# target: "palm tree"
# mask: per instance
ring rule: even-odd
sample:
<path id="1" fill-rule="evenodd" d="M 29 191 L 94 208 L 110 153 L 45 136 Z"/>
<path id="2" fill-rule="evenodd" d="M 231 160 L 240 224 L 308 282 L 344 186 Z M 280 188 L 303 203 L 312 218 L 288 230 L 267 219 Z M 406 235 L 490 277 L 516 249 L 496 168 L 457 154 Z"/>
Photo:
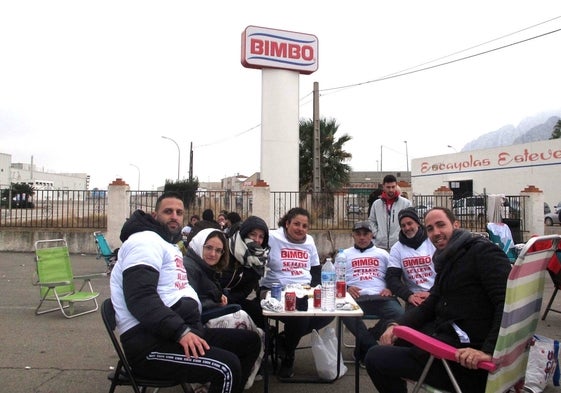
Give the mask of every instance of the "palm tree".
<path id="1" fill-rule="evenodd" d="M 557 139 L 561 138 L 561 120 L 558 120 L 558 121 L 555 126 L 551 136 L 549 139 Z"/>
<path id="2" fill-rule="evenodd" d="M 338 138 L 334 137 L 337 131 L 339 126 L 334 119 L 330 119 L 320 118 L 320 145 L 321 191 L 337 191 L 348 184 L 351 170 L 350 165 L 344 163 L 352 158 L 352 154 L 343 150 L 343 145 L 352 139 L 347 133 Z M 301 191 L 312 191 L 313 187 L 313 135 L 314 125 L 312 119 L 301 119 L 299 123 L 299 131 L 300 135 L 299 150 L 300 155 L 299 168 L 299 183 Z"/>

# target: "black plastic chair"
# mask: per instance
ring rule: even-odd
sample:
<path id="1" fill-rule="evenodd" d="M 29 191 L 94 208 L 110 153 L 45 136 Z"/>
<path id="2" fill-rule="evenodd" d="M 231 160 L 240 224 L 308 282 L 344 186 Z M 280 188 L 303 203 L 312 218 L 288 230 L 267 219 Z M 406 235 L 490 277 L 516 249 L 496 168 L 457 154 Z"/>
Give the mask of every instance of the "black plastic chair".
<path id="1" fill-rule="evenodd" d="M 134 375 L 116 335 L 115 334 L 116 322 L 114 309 L 110 299 L 106 299 L 101 306 L 101 312 L 102 318 L 114 348 L 118 355 L 119 359 L 115 370 L 108 374 L 108 378 L 112 382 L 108 393 L 114 393 L 116 386 L 131 386 L 135 393 L 145 393 L 147 388 L 166 388 L 180 385 L 185 393 L 192 393 L 193 391 L 190 384 L 174 380 L 149 379 Z"/>

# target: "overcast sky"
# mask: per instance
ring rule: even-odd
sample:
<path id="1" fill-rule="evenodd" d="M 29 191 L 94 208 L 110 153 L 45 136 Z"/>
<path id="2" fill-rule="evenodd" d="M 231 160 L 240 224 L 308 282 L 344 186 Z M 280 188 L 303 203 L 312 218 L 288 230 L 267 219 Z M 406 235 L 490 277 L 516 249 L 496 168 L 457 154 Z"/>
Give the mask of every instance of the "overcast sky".
<path id="1" fill-rule="evenodd" d="M 542 1 L 346 1 L 166 1 L 75 0 L 24 1 L 0 0 L 0 152 L 12 155 L 12 162 L 31 162 L 31 156 L 38 167 L 57 172 L 85 172 L 91 175 L 91 187 L 104 188 L 117 177 L 122 177 L 136 190 L 139 171 L 141 189 L 152 189 L 177 176 L 178 150 L 174 143 L 160 136 L 172 137 L 181 147 L 181 178 L 188 177 L 189 143 L 194 144 L 194 174 L 202 181 L 214 181 L 238 173 L 249 176 L 260 169 L 261 71 L 242 67 L 240 60 L 241 32 L 250 25 L 315 34 L 319 41 L 319 70 L 313 74 L 300 76 L 300 118 L 312 118 L 312 83 L 319 82 L 321 116 L 337 120 L 340 134 L 347 133 L 353 138 L 345 147 L 353 156 L 350 166 L 357 171 L 377 170 L 380 164 L 381 149 L 383 170 L 406 170 L 405 140 L 409 159 L 453 152 L 480 135 L 544 111 L 561 109 L 561 1 Z M 423 69 L 429 69 L 389 79 L 383 77 Z"/>

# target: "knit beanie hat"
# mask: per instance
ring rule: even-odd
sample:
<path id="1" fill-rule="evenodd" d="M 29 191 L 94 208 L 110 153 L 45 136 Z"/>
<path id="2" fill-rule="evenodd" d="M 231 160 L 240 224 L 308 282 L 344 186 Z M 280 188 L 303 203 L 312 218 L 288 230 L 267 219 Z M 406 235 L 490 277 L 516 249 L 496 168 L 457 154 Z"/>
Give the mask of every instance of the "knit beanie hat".
<path id="1" fill-rule="evenodd" d="M 398 213 L 398 220 L 401 225 L 401 221 L 403 217 L 408 217 L 412 219 L 420 225 L 422 225 L 420 221 L 419 217 L 416 212 L 415 208 L 411 207 L 409 207 L 402 210 Z"/>
<path id="2" fill-rule="evenodd" d="M 269 233 L 269 229 L 267 225 L 264 220 L 259 217 L 255 216 L 251 216 L 242 222 L 239 230 L 240 236 L 245 240 L 250 232 L 254 229 L 260 229 L 264 231 L 264 238 L 263 243 L 260 247 L 264 248 L 268 247 Z"/>

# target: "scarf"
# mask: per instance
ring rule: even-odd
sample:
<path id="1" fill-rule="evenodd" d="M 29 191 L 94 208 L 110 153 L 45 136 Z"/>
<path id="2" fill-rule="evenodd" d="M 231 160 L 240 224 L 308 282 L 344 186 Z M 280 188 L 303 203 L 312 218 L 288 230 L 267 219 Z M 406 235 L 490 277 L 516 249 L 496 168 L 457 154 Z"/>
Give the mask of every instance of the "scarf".
<path id="1" fill-rule="evenodd" d="M 418 230 L 413 238 L 408 238 L 401 230 L 399 233 L 399 242 L 406 246 L 411 248 L 416 249 L 427 239 L 427 235 L 423 226 L 419 226 Z"/>
<path id="2" fill-rule="evenodd" d="M 440 250 L 436 250 L 433 256 L 433 261 L 437 275 L 440 274 L 446 265 L 446 260 L 451 260 L 455 258 L 457 253 L 463 249 L 465 245 L 468 241 L 473 240 L 473 237 L 471 233 L 465 230 L 461 229 L 455 229 L 448 243 L 444 249 Z"/>
<path id="3" fill-rule="evenodd" d="M 260 245 L 249 238 L 244 239 L 240 236 L 239 231 L 234 234 L 230 240 L 230 244 L 231 252 L 235 259 L 245 268 L 252 268 L 262 277 L 264 273 L 265 266 L 268 260 L 269 248 L 262 248 Z"/>

